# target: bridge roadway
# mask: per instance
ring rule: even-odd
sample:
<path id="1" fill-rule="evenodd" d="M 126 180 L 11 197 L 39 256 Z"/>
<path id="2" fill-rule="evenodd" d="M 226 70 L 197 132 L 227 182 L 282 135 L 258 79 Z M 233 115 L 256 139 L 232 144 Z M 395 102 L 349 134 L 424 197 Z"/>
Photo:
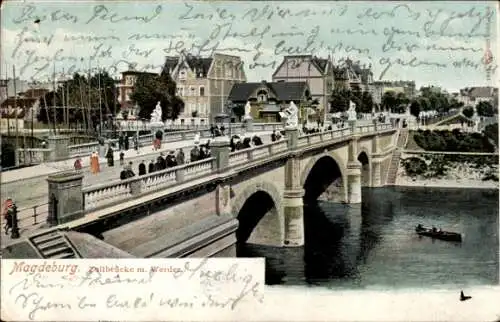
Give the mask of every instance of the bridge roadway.
<path id="1" fill-rule="evenodd" d="M 39 220 L 44 221 L 47 213 L 48 191 L 48 184 L 46 180 L 48 175 L 73 169 L 74 160 L 63 160 L 65 161 L 54 162 L 46 164 L 9 171 L 2 173 L 1 188 L 1 192 L 2 200 L 9 197 L 13 199 L 20 210 L 19 220 L 30 222 L 28 219 L 33 215 L 33 206 L 42 205 L 37 209 L 37 213 L 42 213 L 43 217 Z M 131 149 L 125 152 L 125 165 L 129 162 L 133 162 L 133 170 L 137 175 L 137 166 L 143 160 L 148 164 L 152 159 L 156 159 L 162 152 L 166 154 L 170 151 L 183 148 L 186 158 L 186 162 L 189 162 L 189 151 L 194 145 L 192 140 L 164 143 L 160 150 L 154 151 L 151 146 L 143 147 L 139 149 L 139 155 L 135 150 Z M 93 175 L 89 170 L 90 158 L 82 158 L 83 166 L 83 186 L 87 187 L 95 185 L 119 180 L 120 173 L 123 168 L 119 163 L 119 155 L 120 151 L 114 151 L 115 162 L 113 167 L 109 167 L 105 158 L 100 159 L 101 172 L 97 175 Z M 264 143 L 270 143 L 271 130 L 262 132 L 252 132 L 251 136 L 256 135 L 260 136 Z M 200 142 L 204 145 L 210 139 L 201 139 Z"/>

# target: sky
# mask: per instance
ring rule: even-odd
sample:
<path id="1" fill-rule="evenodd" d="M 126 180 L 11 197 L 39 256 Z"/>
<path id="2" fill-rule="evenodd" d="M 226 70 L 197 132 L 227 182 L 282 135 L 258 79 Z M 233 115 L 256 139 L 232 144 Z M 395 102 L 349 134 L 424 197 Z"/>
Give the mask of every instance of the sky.
<path id="1" fill-rule="evenodd" d="M 248 81 L 271 80 L 273 73 L 286 54 L 310 54 L 325 58 L 329 56 L 336 63 L 348 58 L 367 66 L 371 65 L 375 80 L 414 80 L 418 86 L 435 85 L 454 92 L 463 87 L 495 85 L 498 46 L 497 41 L 498 29 L 495 2 L 478 1 L 472 2 L 410 2 L 250 1 L 140 1 L 91 2 L 35 1 L 4 1 L 2 5 L 1 34 L 1 77 L 12 77 L 15 65 L 16 76 L 28 80 L 48 81 L 54 72 L 60 78 L 78 71 L 87 71 L 100 67 L 116 77 L 131 64 L 137 69 L 158 72 L 166 56 L 176 56 L 181 50 L 203 56 L 218 52 L 242 57 Z M 489 66 L 482 63 L 488 47 L 493 56 Z"/>

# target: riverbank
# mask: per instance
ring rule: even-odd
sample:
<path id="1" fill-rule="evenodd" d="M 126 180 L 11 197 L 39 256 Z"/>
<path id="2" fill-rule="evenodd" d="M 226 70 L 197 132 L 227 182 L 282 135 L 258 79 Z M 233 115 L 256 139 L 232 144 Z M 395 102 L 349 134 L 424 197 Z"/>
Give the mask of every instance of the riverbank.
<path id="1" fill-rule="evenodd" d="M 436 178 L 412 178 L 406 176 L 402 177 L 398 177 L 396 181 L 395 186 L 422 187 L 454 188 L 463 188 L 486 189 L 499 189 L 499 183 L 494 181 L 486 181 L 471 179 L 458 179 Z"/>
<path id="2" fill-rule="evenodd" d="M 433 154 L 416 157 L 411 157 L 401 160 L 395 184 L 396 186 L 427 187 L 456 188 L 495 189 L 499 189 L 498 173 L 499 175 L 498 160 L 489 156 L 470 155 L 462 155 L 458 156 Z M 455 160 L 460 157 L 462 160 Z"/>

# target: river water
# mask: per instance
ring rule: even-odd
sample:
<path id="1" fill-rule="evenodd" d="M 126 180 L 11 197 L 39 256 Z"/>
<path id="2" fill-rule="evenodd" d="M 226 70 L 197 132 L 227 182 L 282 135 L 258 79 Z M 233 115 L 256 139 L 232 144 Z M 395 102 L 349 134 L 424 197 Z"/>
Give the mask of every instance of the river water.
<path id="1" fill-rule="evenodd" d="M 296 248 L 280 248 L 248 244 L 238 247 L 238 257 L 266 257 L 266 283 L 289 285 L 320 285 L 337 289 L 368 289 L 427 288 L 464 288 L 468 286 L 499 284 L 498 199 L 498 190 L 398 187 L 390 188 L 363 189 L 363 203 L 359 205 L 348 205 L 326 202 L 305 206 L 304 212 L 305 234 L 305 246 Z M 418 224 L 463 233 L 463 243 L 446 242 L 416 235 L 414 228 Z"/>

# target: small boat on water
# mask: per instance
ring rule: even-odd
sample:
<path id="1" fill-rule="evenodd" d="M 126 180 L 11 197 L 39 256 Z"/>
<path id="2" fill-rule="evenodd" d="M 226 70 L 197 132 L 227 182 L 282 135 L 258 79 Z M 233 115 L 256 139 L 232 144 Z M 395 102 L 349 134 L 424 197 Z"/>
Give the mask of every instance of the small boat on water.
<path id="1" fill-rule="evenodd" d="M 417 234 L 421 236 L 425 236 L 433 238 L 448 241 L 462 242 L 462 237 L 460 233 L 450 232 L 435 229 L 435 228 L 432 229 L 426 228 L 420 225 L 418 225 L 415 230 Z"/>

